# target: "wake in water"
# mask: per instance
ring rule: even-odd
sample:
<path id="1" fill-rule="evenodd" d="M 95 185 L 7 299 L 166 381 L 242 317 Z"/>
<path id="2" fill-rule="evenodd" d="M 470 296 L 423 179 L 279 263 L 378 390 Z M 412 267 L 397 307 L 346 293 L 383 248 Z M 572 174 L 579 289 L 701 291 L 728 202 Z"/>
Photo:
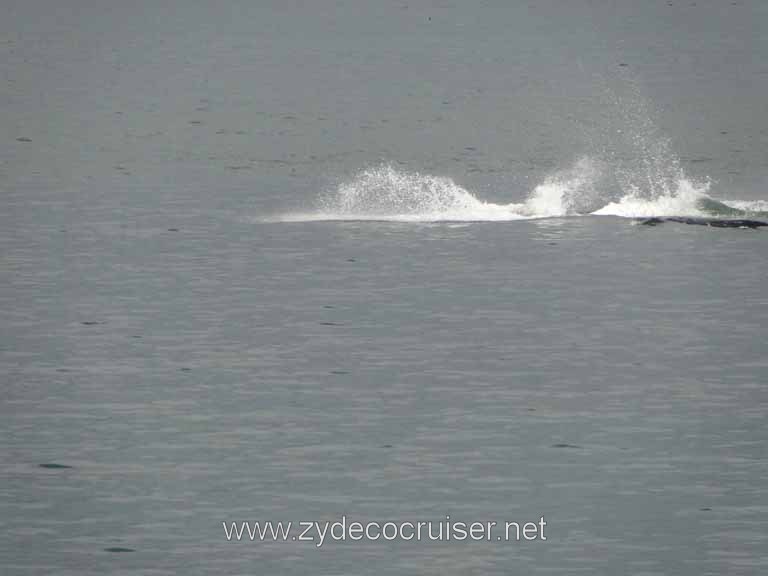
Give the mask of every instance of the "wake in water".
<path id="1" fill-rule="evenodd" d="M 621 190 L 617 199 L 605 198 L 599 183 L 606 177 L 606 166 L 585 156 L 567 170 L 553 174 L 531 192 L 524 202 L 505 204 L 486 202 L 448 178 L 398 170 L 390 165 L 382 165 L 367 169 L 319 200 L 316 209 L 310 212 L 281 215 L 277 220 L 285 222 L 318 221 L 391 221 L 414 222 L 465 221 L 505 221 L 586 215 L 610 215 L 630 218 L 676 216 L 705 217 L 738 217 L 760 215 L 767 207 L 763 201 L 718 201 L 708 196 L 709 184 L 698 185 L 685 177 L 681 170 L 675 179 L 652 188 L 650 193 L 637 187 Z"/>

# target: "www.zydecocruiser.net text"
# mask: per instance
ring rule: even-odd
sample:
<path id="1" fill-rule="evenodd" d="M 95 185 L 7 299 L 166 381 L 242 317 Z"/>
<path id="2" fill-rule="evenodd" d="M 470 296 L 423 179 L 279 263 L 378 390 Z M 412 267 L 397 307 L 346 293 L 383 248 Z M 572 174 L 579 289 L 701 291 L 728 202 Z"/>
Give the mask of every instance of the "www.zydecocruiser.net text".
<path id="1" fill-rule="evenodd" d="M 450 542 L 477 541 L 494 542 L 546 541 L 545 528 L 547 524 L 542 515 L 537 521 L 519 522 L 507 521 L 503 522 L 487 521 L 483 522 L 477 521 L 473 522 L 453 521 L 449 515 L 442 520 L 394 522 L 390 521 L 382 522 L 373 521 L 367 522 L 351 521 L 343 515 L 338 521 L 240 521 L 222 522 L 226 539 L 230 541 L 279 542 L 310 542 L 319 548 L 328 542 L 387 541 L 429 541 Z"/>

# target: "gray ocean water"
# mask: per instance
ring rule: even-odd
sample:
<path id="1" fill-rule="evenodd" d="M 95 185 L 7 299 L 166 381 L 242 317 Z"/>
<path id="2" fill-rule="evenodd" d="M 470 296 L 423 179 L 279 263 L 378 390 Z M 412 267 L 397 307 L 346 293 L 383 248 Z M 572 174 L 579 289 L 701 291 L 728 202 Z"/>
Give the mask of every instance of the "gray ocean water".
<path id="1" fill-rule="evenodd" d="M 768 231 L 638 222 L 639 216 L 765 217 L 768 205 L 768 4 L 760 0 L 507 2 L 373 1 L 150 2 L 5 0 L 0 27 L 0 575 L 425 574 L 755 575 L 768 573 Z M 227 541 L 222 522 L 335 521 L 346 515 L 348 522 L 547 521 L 546 541 L 377 541 L 275 542 Z"/>

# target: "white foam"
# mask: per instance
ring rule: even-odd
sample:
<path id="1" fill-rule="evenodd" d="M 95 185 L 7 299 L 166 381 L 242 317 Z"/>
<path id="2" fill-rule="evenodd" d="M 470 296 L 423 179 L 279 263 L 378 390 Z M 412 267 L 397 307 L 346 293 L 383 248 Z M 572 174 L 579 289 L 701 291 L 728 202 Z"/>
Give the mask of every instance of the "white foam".
<path id="1" fill-rule="evenodd" d="M 768 200 L 753 200 L 749 201 L 745 200 L 728 200 L 722 202 L 729 207 L 739 210 L 742 210 L 746 212 L 757 213 L 768 212 Z"/>
<path id="2" fill-rule="evenodd" d="M 689 216 L 702 216 L 706 215 L 699 207 L 699 203 L 702 199 L 709 198 L 706 194 L 708 186 L 698 187 L 688 179 L 682 178 L 677 183 L 677 190 L 671 193 L 664 194 L 650 199 L 631 194 L 626 195 L 617 202 L 610 203 L 591 213 L 595 215 L 609 215 L 633 218 L 640 217 Z"/>
<path id="3" fill-rule="evenodd" d="M 676 181 L 650 192 L 642 192 L 632 185 L 619 200 L 610 202 L 600 196 L 598 183 L 604 175 L 604 165 L 589 158 L 582 158 L 568 169 L 554 173 L 532 191 L 526 200 L 520 203 L 500 204 L 482 201 L 449 178 L 398 170 L 390 165 L 380 165 L 363 171 L 321 198 L 314 211 L 284 214 L 269 220 L 281 222 L 354 221 L 445 222 L 509 221 L 584 215 L 615 216 L 630 218 L 676 216 L 712 216 L 706 210 L 706 200 L 712 200 L 707 194 L 710 185 L 698 185 L 681 174 Z M 768 211 L 768 201 L 727 201 L 725 205 L 747 211 Z"/>
<path id="4" fill-rule="evenodd" d="M 364 170 L 351 180 L 342 184 L 332 193 L 320 199 L 317 211 L 285 214 L 271 220 L 286 222 L 317 221 L 331 220 L 340 221 L 390 221 L 413 222 L 464 221 L 506 221 L 565 216 L 573 213 L 577 198 L 594 182 L 599 172 L 593 162 L 585 158 L 576 163 L 572 168 L 552 175 L 536 188 L 523 203 L 500 204 L 482 201 L 449 178 L 397 170 L 390 165 L 382 165 Z"/>
<path id="5" fill-rule="evenodd" d="M 530 216 L 521 213 L 517 204 L 503 205 L 482 201 L 449 178 L 401 171 L 389 165 L 381 165 L 363 171 L 350 181 L 339 186 L 335 192 L 322 198 L 316 212 L 284 214 L 279 221 L 317 221 L 328 220 L 351 221 L 391 221 L 414 222 L 455 221 L 500 221 L 524 219 Z"/>
<path id="6" fill-rule="evenodd" d="M 535 188 L 528 198 L 520 207 L 522 212 L 532 217 L 554 217 L 580 213 L 579 208 L 584 199 L 593 195 L 595 183 L 599 179 L 601 172 L 599 165 L 587 157 L 582 157 L 570 169 L 553 174 Z"/>

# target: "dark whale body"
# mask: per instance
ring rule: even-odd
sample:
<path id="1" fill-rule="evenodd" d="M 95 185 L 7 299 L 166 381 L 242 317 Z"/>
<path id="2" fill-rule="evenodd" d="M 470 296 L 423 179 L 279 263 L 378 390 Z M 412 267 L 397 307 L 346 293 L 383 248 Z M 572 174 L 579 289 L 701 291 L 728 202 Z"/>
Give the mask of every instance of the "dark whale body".
<path id="1" fill-rule="evenodd" d="M 672 222 L 693 225 L 708 226 L 720 228 L 745 228 L 756 229 L 762 227 L 768 226 L 768 222 L 754 220 L 740 219 L 718 219 L 702 217 L 652 217 L 640 221 L 640 224 L 648 226 L 655 226 L 667 222 Z"/>

